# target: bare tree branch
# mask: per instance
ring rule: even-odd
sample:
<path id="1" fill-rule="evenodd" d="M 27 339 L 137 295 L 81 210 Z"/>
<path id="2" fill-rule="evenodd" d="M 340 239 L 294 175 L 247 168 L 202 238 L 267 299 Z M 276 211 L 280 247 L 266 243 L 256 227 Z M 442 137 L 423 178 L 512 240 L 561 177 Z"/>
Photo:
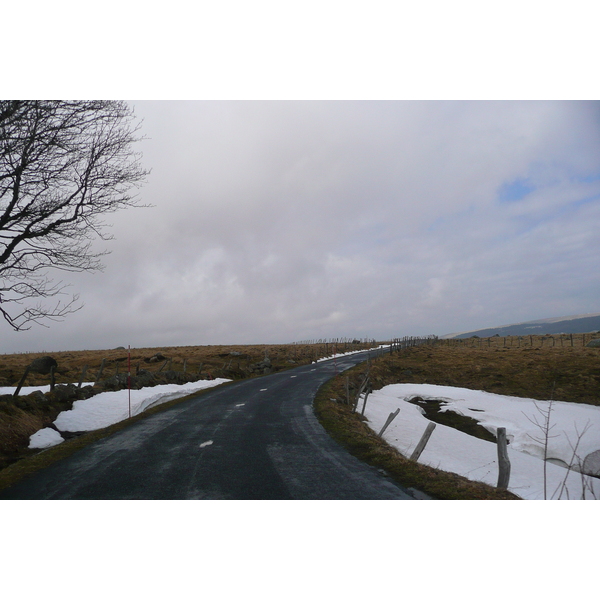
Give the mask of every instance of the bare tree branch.
<path id="1" fill-rule="evenodd" d="M 75 296 L 65 303 L 60 301 L 49 307 L 42 306 L 41 300 L 62 294 L 65 286 L 54 284 L 48 272 L 53 269 L 78 272 L 102 270 L 100 259 L 105 252 L 93 253 L 92 242 L 95 238 L 111 239 L 103 233 L 103 215 L 128 207 L 141 206 L 132 191 L 141 186 L 147 174 L 140 164 L 140 155 L 131 148 L 139 139 L 132 109 L 122 101 L 0 101 L 0 314 L 14 330 L 28 329 L 32 323 L 42 324 L 47 320 L 57 320 L 80 308 Z"/>

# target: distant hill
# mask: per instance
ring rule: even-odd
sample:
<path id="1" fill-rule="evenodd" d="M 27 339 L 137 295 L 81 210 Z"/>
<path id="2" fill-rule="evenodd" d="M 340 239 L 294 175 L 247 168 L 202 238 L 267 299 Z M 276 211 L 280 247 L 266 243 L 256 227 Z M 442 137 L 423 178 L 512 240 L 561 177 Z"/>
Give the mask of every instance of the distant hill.
<path id="1" fill-rule="evenodd" d="M 480 337 L 491 337 L 497 335 L 502 336 L 537 335 L 567 333 L 586 333 L 600 330 L 600 312 L 591 314 L 560 317 L 538 320 L 503 326 L 453 334 L 449 334 L 442 336 L 445 339 L 468 338 L 476 335 Z"/>

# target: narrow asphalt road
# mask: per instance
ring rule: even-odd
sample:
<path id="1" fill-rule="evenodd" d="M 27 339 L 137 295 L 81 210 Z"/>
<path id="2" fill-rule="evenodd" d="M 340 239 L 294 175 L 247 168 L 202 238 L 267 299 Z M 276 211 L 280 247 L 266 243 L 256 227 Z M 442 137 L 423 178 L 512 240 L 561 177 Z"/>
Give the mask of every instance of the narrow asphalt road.
<path id="1" fill-rule="evenodd" d="M 347 499 L 413 499 L 412 495 L 376 470 L 358 460 L 333 441 L 319 423 L 312 410 L 312 401 L 319 386 L 335 374 L 366 359 L 363 353 L 311 365 L 255 379 L 246 380 L 212 390 L 133 424 L 129 427 L 90 445 L 69 457 L 0 492 L 0 499 Z"/>

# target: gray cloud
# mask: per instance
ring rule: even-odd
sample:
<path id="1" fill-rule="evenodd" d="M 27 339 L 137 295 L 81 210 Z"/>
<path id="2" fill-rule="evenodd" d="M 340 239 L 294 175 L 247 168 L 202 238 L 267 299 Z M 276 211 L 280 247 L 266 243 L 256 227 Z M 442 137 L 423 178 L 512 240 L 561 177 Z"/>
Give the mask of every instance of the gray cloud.
<path id="1" fill-rule="evenodd" d="M 354 336 L 384 338 L 400 335 L 445 333 L 538 318 L 597 311 L 600 204 L 600 106 L 598 102 L 216 102 L 145 102 L 133 102 L 148 139 L 139 146 L 151 173 L 141 198 L 155 207 L 109 215 L 115 240 L 108 244 L 105 272 L 69 277 L 86 304 L 80 312 L 49 328 L 15 334 L 3 328 L 0 352 L 87 348 L 292 341 L 308 338 Z M 527 194 L 511 200 L 503 190 L 517 182 L 527 182 Z"/>

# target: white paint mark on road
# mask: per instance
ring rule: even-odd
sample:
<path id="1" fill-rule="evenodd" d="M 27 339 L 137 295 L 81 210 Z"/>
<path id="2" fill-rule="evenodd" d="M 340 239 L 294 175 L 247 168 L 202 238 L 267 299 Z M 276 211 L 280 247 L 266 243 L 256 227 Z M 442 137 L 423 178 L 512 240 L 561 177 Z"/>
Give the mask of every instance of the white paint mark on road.
<path id="1" fill-rule="evenodd" d="M 264 388 L 259 390 L 262 392 L 263 391 L 267 391 L 268 388 Z"/>
<path id="2" fill-rule="evenodd" d="M 213 440 L 209 440 L 207 441 L 202 443 L 199 447 L 202 448 L 213 444 Z"/>
<path id="3" fill-rule="evenodd" d="M 239 403 L 241 404 L 236 404 L 235 407 L 240 407 L 245 405 L 245 403 Z"/>

